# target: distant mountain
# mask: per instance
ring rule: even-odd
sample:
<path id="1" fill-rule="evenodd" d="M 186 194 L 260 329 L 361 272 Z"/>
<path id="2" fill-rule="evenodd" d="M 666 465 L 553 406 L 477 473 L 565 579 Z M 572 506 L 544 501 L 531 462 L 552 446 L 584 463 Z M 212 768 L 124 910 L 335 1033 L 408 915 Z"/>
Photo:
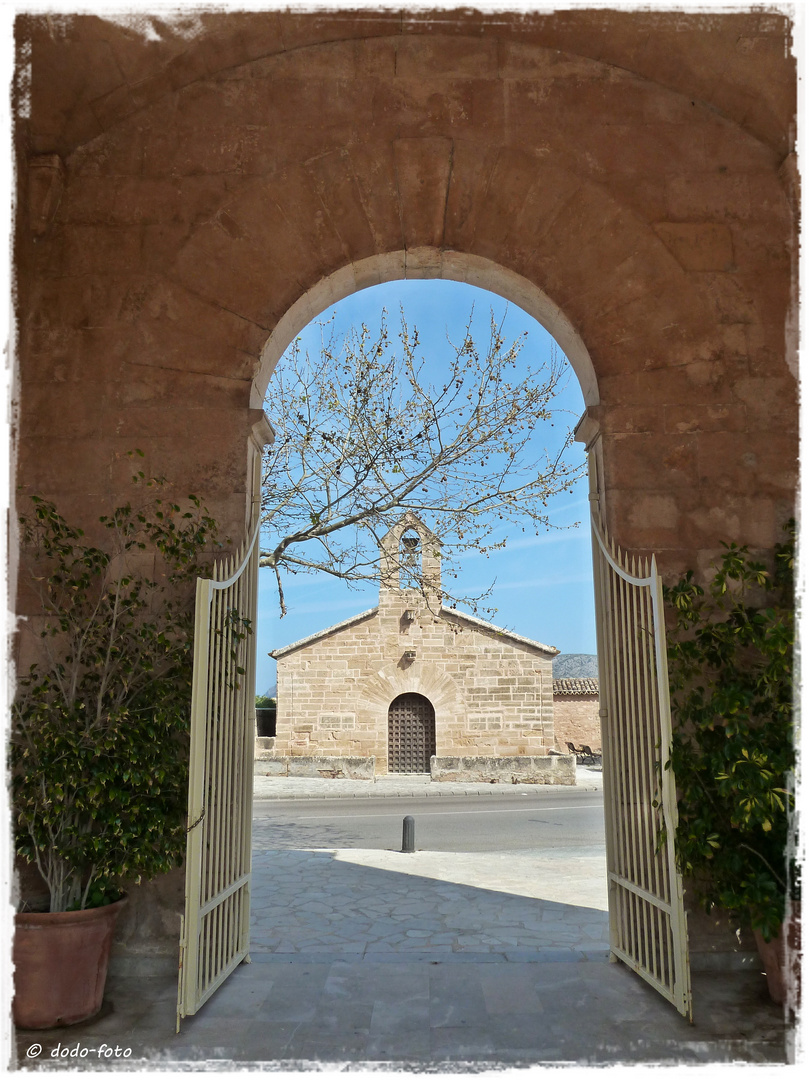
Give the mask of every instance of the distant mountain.
<path id="1" fill-rule="evenodd" d="M 552 660 L 552 674 L 554 678 L 598 678 L 597 656 L 589 654 L 560 654 Z"/>

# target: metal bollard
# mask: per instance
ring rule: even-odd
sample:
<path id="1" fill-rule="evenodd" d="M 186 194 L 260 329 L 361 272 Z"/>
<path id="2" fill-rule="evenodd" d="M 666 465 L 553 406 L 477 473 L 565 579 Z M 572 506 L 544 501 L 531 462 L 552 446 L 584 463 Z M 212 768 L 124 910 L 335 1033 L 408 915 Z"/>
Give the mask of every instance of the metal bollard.
<path id="1" fill-rule="evenodd" d="M 413 816 L 405 816 L 403 820 L 402 845 L 402 852 L 407 853 L 414 853 L 415 849 L 415 825 Z"/>

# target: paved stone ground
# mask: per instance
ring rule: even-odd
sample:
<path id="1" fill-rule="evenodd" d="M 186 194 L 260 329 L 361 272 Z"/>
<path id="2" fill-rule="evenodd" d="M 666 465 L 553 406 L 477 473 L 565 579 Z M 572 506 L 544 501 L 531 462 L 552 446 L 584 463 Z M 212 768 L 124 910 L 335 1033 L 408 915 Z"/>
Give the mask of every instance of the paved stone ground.
<path id="1" fill-rule="evenodd" d="M 255 884 L 252 893 L 251 955 L 266 952 L 279 954 L 328 952 L 375 960 L 406 952 L 451 958 L 460 954 L 491 954 L 503 960 L 536 959 L 541 950 L 548 959 L 607 958 L 609 941 L 604 853 L 570 859 L 563 854 L 542 858 L 520 852 L 480 853 L 417 852 L 409 854 L 393 851 L 350 849 L 339 851 L 279 851 L 254 849 Z M 576 905 L 565 901 L 575 895 Z"/>
<path id="2" fill-rule="evenodd" d="M 277 850 L 276 825 L 263 816 L 254 817 L 251 953 L 297 954 L 333 953 L 378 960 L 397 954 L 450 958 L 462 954 L 492 955 L 495 959 L 536 959 L 541 950 L 547 959 L 607 958 L 609 939 L 604 845 L 573 857 L 564 852 L 537 855 L 523 851 L 490 853 L 418 851 L 410 854 L 376 849 Z M 441 794 L 457 798 L 536 794 L 538 785 L 470 784 L 429 782 L 429 777 L 392 775 L 368 781 L 257 777 L 257 798 L 412 797 Z M 577 789 L 601 790 L 602 771 L 579 766 Z M 286 849 L 296 841 L 285 836 Z"/>
<path id="3" fill-rule="evenodd" d="M 103 1013 L 85 1024 L 50 1032 L 18 1032 L 16 1068 L 164 1070 L 258 1066 L 270 1070 L 322 1070 L 329 1067 L 471 1072 L 512 1065 L 615 1064 L 787 1063 L 794 1054 L 781 1009 L 768 1001 L 764 978 L 758 972 L 693 972 L 694 1024 L 690 1025 L 648 985 L 621 964 L 607 962 L 603 855 L 596 850 L 575 860 L 517 852 L 467 854 L 355 850 L 274 850 L 260 814 L 255 837 L 251 963 L 240 965 L 218 992 L 174 1034 L 176 980 L 110 976 Z M 80 1060 L 50 1055 L 77 1047 L 88 1052 Z M 349 781 L 303 782 L 343 786 Z M 35 1058 L 26 1057 L 34 1044 L 41 1049 Z M 115 1047 L 130 1057 L 112 1057 Z"/>
<path id="4" fill-rule="evenodd" d="M 475 1073 L 484 1068 L 570 1063 L 589 1065 L 628 1064 L 788 1063 L 792 1058 L 780 1009 L 767 1000 L 762 977 L 754 973 L 694 973 L 695 1022 L 691 1025 L 624 965 L 604 962 L 492 962 L 492 958 L 469 955 L 466 962 L 418 961 L 401 955 L 394 961 L 372 963 L 324 954 L 307 958 L 266 955 L 238 968 L 216 995 L 174 1035 L 175 980 L 109 978 L 106 1011 L 91 1022 L 58 1031 L 18 1033 L 18 1068 L 165 1070 L 257 1066 L 280 1071 L 321 1070 L 329 1067 Z M 89 1051 L 81 1061 L 50 1056 L 77 1047 Z M 25 1058 L 29 1046 L 42 1048 L 36 1059 Z M 117 1047 L 129 1060 L 109 1056 Z"/>

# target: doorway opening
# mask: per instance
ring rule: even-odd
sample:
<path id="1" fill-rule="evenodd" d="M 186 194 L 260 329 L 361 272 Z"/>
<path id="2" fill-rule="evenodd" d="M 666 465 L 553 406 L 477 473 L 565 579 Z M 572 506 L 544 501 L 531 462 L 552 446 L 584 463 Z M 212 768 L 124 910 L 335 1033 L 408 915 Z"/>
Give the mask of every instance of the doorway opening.
<path id="1" fill-rule="evenodd" d="M 398 696 L 392 701 L 388 711 L 388 772 L 400 774 L 419 773 L 430 773 L 430 758 L 436 754 L 436 734 L 435 711 L 429 699 L 418 693 L 406 693 Z"/>
<path id="2" fill-rule="evenodd" d="M 582 474 L 570 488 L 547 503 L 549 526 L 537 535 L 532 529 L 500 522 L 492 538 L 506 541 L 505 549 L 480 552 L 471 547 L 451 566 L 445 552 L 443 586 L 480 597 L 479 608 L 466 609 L 496 626 L 560 650 L 553 677 L 572 678 L 596 678 L 596 641 L 587 479 Z M 503 336 L 510 341 L 528 333 L 520 358 L 539 366 L 555 352 L 566 373 L 559 381 L 554 406 L 561 411 L 538 434 L 538 446 L 545 436 L 555 439 L 555 453 L 567 429 L 580 419 L 588 403 L 577 375 L 560 353 L 554 337 L 530 314 L 493 293 L 454 280 L 398 280 L 360 290 L 330 307 L 296 334 L 300 349 L 318 350 L 321 345 L 319 323 L 327 323 L 339 333 L 365 320 L 372 326 L 386 307 L 393 327 L 401 303 L 407 320 L 418 328 L 423 353 L 432 366 L 429 374 L 441 385 L 447 351 L 446 336 L 458 336 L 474 304 L 479 335 L 487 334 L 491 307 L 498 321 L 505 317 Z M 259 608 L 257 693 L 277 697 L 277 666 L 268 653 L 307 638 L 377 605 L 380 585 L 369 581 L 346 582 L 328 574 L 311 576 L 302 571 L 283 577 L 287 613 L 280 619 L 276 583 L 270 569 L 259 574 Z M 421 559 L 419 549 L 405 547 L 419 537 L 406 529 L 401 538 L 402 584 L 407 587 L 408 570 Z M 598 750 L 598 710 L 594 709 L 589 728 L 580 739 Z M 571 461 L 585 463 L 582 447 L 572 446 L 566 451 Z M 546 747 L 564 752 L 567 746 L 550 741 Z M 282 355 L 279 368 L 288 361 L 288 354 Z M 488 705 L 484 712 L 498 713 Z M 527 590 L 533 602 L 526 603 Z"/>
<path id="3" fill-rule="evenodd" d="M 312 860 L 313 875 L 340 861 L 342 882 L 351 866 L 374 883 L 368 896 L 357 883 L 355 911 L 324 911 L 320 935 L 307 909 L 298 920 L 289 905 L 258 916 L 260 948 L 328 948 L 330 939 L 347 951 L 412 950 L 418 940 L 429 949 L 434 935 L 441 952 L 493 951 L 518 946 L 572 949 L 578 937 L 588 956 L 606 956 L 607 925 L 598 702 L 591 691 L 572 720 L 571 687 L 578 681 L 596 684 L 596 643 L 587 479 L 584 475 L 548 505 L 550 529 L 537 535 L 518 526 L 504 534 L 506 550 L 465 552 L 455 569 L 470 592 L 484 591 L 496 580 L 486 604 L 499 609 L 487 619 L 422 607 L 418 596 L 401 595 L 424 557 L 437 558 L 437 549 L 420 527 L 405 522 L 393 542 L 401 572 L 384 598 L 378 583 L 342 583 L 295 573 L 284 580 L 287 614 L 278 619 L 272 574 L 260 582 L 259 685 L 278 696 L 279 736 L 269 771 L 286 755 L 287 782 L 306 787 L 305 769 L 327 772 L 358 751 L 369 728 L 377 727 L 376 776 L 388 802 L 359 817 L 355 800 L 318 805 L 257 803 L 255 867 L 278 863 L 284 874 L 291 859 Z M 337 329 L 377 320 L 382 307 L 394 313 L 402 303 L 406 319 L 418 327 L 423 351 L 437 369 L 443 344 L 461 329 L 473 306 L 485 331 L 491 308 L 506 340 L 528 333 L 522 354 L 537 367 L 554 353 L 566 370 L 554 405 L 563 411 L 536 436 L 559 445 L 587 407 L 581 386 L 553 337 L 535 318 L 496 295 L 459 281 L 393 281 L 356 292 L 322 312 L 319 321 Z M 398 878 L 384 872 L 406 808 L 395 795 L 398 781 L 430 781 L 432 760 L 453 753 L 456 759 L 570 758 L 565 741 L 574 733 L 598 755 L 560 806 L 559 788 L 520 784 L 514 772 L 487 787 L 494 799 L 466 801 L 467 817 L 445 799 L 443 814 L 431 805 L 418 815 L 417 856 L 437 855 L 430 882 L 409 882 L 421 894 L 401 901 L 425 905 L 424 926 L 411 940 L 399 921 Z M 454 697 L 447 684 L 463 676 L 440 670 L 421 644 L 436 631 L 437 619 L 453 617 L 457 641 L 481 632 L 480 653 L 459 657 L 457 668 L 469 670 L 471 698 Z M 365 693 L 359 657 L 369 652 L 375 607 L 389 620 L 384 631 L 396 644 L 391 673 Z M 558 649 L 569 694 L 559 709 L 566 717 L 558 737 L 553 723 L 554 673 L 551 658 Z M 500 934 L 485 920 L 498 902 L 515 908 L 515 925 Z M 315 321 L 297 331 L 296 347 L 317 350 L 322 342 Z M 545 854 L 552 862 L 558 893 L 550 888 L 549 875 L 536 872 Z M 558 916 L 553 927 L 539 928 L 543 903 Z M 436 782 L 420 789 L 446 795 L 456 784 Z M 459 912 L 438 909 L 461 905 L 464 927 L 444 925 Z M 369 783 L 346 774 L 334 783 L 356 788 Z M 510 886 L 498 880 L 513 852 Z M 273 782 L 257 776 L 257 785 L 271 798 Z M 469 779 L 467 794 L 482 792 L 484 783 Z M 530 878 L 552 890 L 544 900 Z M 265 657 L 277 651 L 278 675 Z M 459 893 L 442 900 L 439 890 L 453 887 Z M 565 903 L 581 888 L 582 905 Z M 475 888 L 483 879 L 494 883 L 491 890 Z M 284 840 L 271 848 L 273 831 Z M 582 450 L 569 445 L 567 453 L 582 456 Z M 390 918 L 390 935 L 379 929 Z M 537 814 L 537 839 L 530 833 Z"/>
<path id="4" fill-rule="evenodd" d="M 292 692 L 287 696 L 290 702 L 296 701 L 298 705 L 292 706 L 288 719 L 295 717 L 295 711 L 299 705 L 310 707 L 316 695 L 312 693 L 314 683 L 320 679 L 322 684 L 320 688 L 321 698 L 316 704 L 322 706 L 332 693 L 335 708 L 327 713 L 324 708 L 316 709 L 314 714 L 303 724 L 298 725 L 295 729 L 296 733 L 300 732 L 307 741 L 299 741 L 294 749 L 291 741 L 289 748 L 297 751 L 286 755 L 288 769 L 306 759 L 305 747 L 315 744 L 315 740 L 331 740 L 334 746 L 339 738 L 347 737 L 350 745 L 354 739 L 360 746 L 364 735 L 386 739 L 387 733 L 387 726 L 380 731 L 367 712 L 363 714 L 360 710 L 351 710 L 351 696 L 341 698 L 333 694 L 335 687 L 335 671 L 345 671 L 350 682 L 357 686 L 356 670 L 352 676 L 348 675 L 352 658 L 363 651 L 362 642 L 355 641 L 355 648 L 348 651 L 341 651 L 339 637 L 345 630 L 362 636 L 362 631 L 378 614 L 378 608 L 373 608 L 352 616 L 317 633 L 295 643 L 286 649 L 308 647 L 316 638 L 319 643 L 326 641 L 333 645 L 337 642 L 337 650 L 331 658 L 331 664 L 326 664 L 325 668 L 320 668 L 320 659 L 316 656 L 306 657 L 303 668 L 296 673 L 290 685 L 295 687 L 295 696 Z M 670 893 L 668 883 L 664 886 L 665 896 L 659 898 L 646 890 L 643 895 L 631 877 L 611 872 L 608 876 L 611 889 L 623 888 L 627 890 L 630 898 L 629 903 L 619 915 L 629 932 L 628 942 L 632 949 L 641 948 L 646 949 L 651 941 L 655 944 L 656 949 L 670 950 L 667 955 L 672 953 L 671 917 L 679 903 L 682 916 L 682 902 L 678 900 Z M 506 690 L 506 686 L 526 688 L 533 680 L 523 678 L 519 670 L 508 674 L 515 677 L 499 678 L 497 672 L 491 682 L 491 688 L 481 686 L 477 688 L 479 715 L 475 718 L 479 726 L 475 729 L 469 724 L 466 743 L 462 740 L 458 745 L 466 747 L 471 744 L 470 734 L 474 729 L 478 732 L 502 730 L 508 733 L 507 745 L 510 749 L 501 748 L 501 756 L 505 753 L 512 755 L 510 760 L 516 761 L 524 757 L 533 758 L 532 754 L 526 752 L 527 741 L 530 736 L 526 733 L 531 729 L 536 732 L 543 732 L 543 722 L 532 723 L 537 717 L 526 716 L 526 709 L 517 720 L 511 719 L 505 722 L 503 715 L 494 715 L 491 706 L 496 691 Z M 583 501 L 585 512 L 582 516 L 588 523 L 590 503 L 596 502 L 597 507 L 600 494 L 598 479 L 601 472 L 599 458 L 599 431 L 591 417 L 583 417 L 578 426 L 583 441 L 587 441 L 589 448 L 590 478 L 594 488 Z M 532 595 L 541 589 L 544 581 L 548 577 L 549 551 L 531 550 L 532 568 L 536 574 L 539 568 L 545 577 L 532 579 L 522 578 L 512 584 L 515 589 L 520 591 L 521 611 L 530 615 L 536 615 L 544 609 L 535 601 L 529 605 L 525 603 L 527 592 L 531 589 Z M 556 312 L 559 322 L 559 328 L 568 333 L 575 349 L 579 347 L 579 369 L 577 373 L 586 404 L 592 404 L 599 400 L 594 382 L 588 382 L 588 372 L 593 373 L 590 363 L 580 341 L 577 347 L 578 339 L 560 313 Z M 673 967 L 669 964 L 663 981 L 655 972 L 649 978 L 640 959 L 636 966 L 636 953 L 631 951 L 626 951 L 622 959 L 626 956 L 628 961 L 642 976 L 655 984 L 658 989 L 677 1004 L 676 998 L 682 997 L 682 1003 L 677 1006 L 683 1009 L 688 997 L 688 988 L 684 997 L 684 985 L 675 986 L 674 995 L 670 986 Z M 632 786 L 624 790 L 628 797 L 620 793 L 619 801 L 612 809 L 617 811 L 606 831 L 608 856 L 612 850 L 611 845 L 614 838 L 612 830 L 616 822 L 620 824 L 630 824 L 640 810 L 634 799 L 635 792 Z M 520 637 L 513 632 L 503 630 L 478 618 L 454 613 L 456 609 L 451 609 L 453 619 L 475 623 L 497 637 L 506 634 L 518 642 Z M 329 768 L 327 772 L 317 771 L 330 756 L 321 757 L 320 762 L 314 758 L 314 767 L 319 776 L 341 777 L 346 775 L 341 767 Z M 401 534 L 411 522 L 400 520 L 382 539 L 393 536 L 399 548 L 398 541 Z M 380 697 L 384 698 L 385 704 L 380 720 L 388 715 L 388 707 L 392 699 L 391 695 L 382 693 L 378 684 L 376 692 L 372 686 L 371 698 L 376 694 L 378 707 Z M 654 924 L 649 932 L 645 931 L 643 935 L 638 932 L 641 923 L 649 922 L 647 906 L 653 904 L 653 914 Z M 549 542 L 540 537 L 540 545 L 536 543 L 535 538 L 528 538 L 528 544 L 515 543 L 512 547 L 518 550 L 527 547 L 532 550 Z M 547 646 L 541 645 L 538 641 L 523 637 L 522 642 L 541 653 L 549 651 Z M 406 683 L 400 687 L 400 693 L 419 693 L 421 689 L 420 685 L 409 685 Z M 432 539 L 429 546 L 433 549 L 433 556 L 438 561 L 440 542 L 431 532 Z M 390 688 L 390 680 L 386 687 L 384 664 L 383 669 L 375 674 L 378 683 L 384 688 Z M 366 945 L 362 942 L 346 941 L 346 951 L 352 951 L 359 946 L 365 950 Z M 279 729 L 284 725 L 284 708 L 283 701 L 279 699 L 279 714 L 278 719 Z M 437 620 L 441 620 L 444 609 L 431 609 L 431 616 Z M 413 657 L 413 650 L 405 649 L 402 660 L 407 661 Z M 570 568 L 571 543 L 566 545 L 565 555 Z M 654 762 L 645 762 L 645 768 L 649 767 L 649 777 L 654 775 Z M 310 943 L 301 947 L 309 950 L 321 948 L 318 944 Z M 588 573 L 585 580 L 590 583 L 591 562 L 587 557 Z M 304 412 L 308 407 L 308 399 L 305 395 L 301 401 Z M 642 840 L 646 843 L 650 838 L 650 831 L 648 828 Z M 480 735 L 475 735 L 476 745 L 479 750 L 481 746 Z M 284 334 L 289 332 L 291 323 L 288 318 L 284 330 Z M 441 739 L 437 738 L 436 750 L 441 752 Z M 521 693 L 514 695 L 510 693 L 505 696 L 521 699 Z M 345 760 L 350 761 L 359 759 L 345 754 Z M 553 748 L 549 748 L 547 758 L 551 761 Z M 619 644 L 617 655 L 625 648 L 624 644 Z M 600 643 L 600 656 L 606 655 Z M 570 448 L 570 443 L 566 436 L 565 446 Z M 508 452 L 508 443 L 504 443 L 504 452 Z M 631 765 L 634 770 L 638 762 L 634 760 Z M 472 558 L 465 566 L 465 574 L 468 565 L 472 565 Z M 588 537 L 587 527 L 583 531 L 584 537 Z M 676 942 L 677 948 L 681 949 L 683 943 Z M 613 942 L 613 930 L 611 921 L 611 942 Z M 565 609 L 569 611 L 573 605 L 567 604 Z M 590 549 L 590 540 L 586 539 L 587 548 Z M 312 850 L 312 845 L 308 844 L 305 850 Z M 426 694 L 430 692 L 427 685 L 424 685 Z M 489 552 L 483 550 L 484 557 L 488 557 Z M 372 756 L 372 767 L 377 771 Z M 516 786 L 517 780 L 513 777 L 512 783 Z M 359 280 L 355 277 L 355 290 Z M 259 380 L 256 384 L 257 388 L 263 380 Z M 323 600 L 320 592 L 317 600 Z M 337 917 L 342 918 L 344 914 L 338 913 Z M 475 663 L 471 666 L 475 674 Z M 611 908 L 612 919 L 615 909 Z M 498 759 L 497 752 L 492 758 Z M 375 708 L 375 713 L 379 713 L 379 708 Z M 555 880 L 559 880 L 559 875 L 555 875 Z M 604 635 L 604 622 L 601 630 Z M 282 950 L 288 953 L 289 947 Z M 580 411 L 576 410 L 576 415 L 580 415 Z M 446 319 L 446 312 L 441 313 Z M 559 333 L 554 336 L 559 340 Z M 481 708 L 486 715 L 481 715 Z M 593 878 L 593 874 L 585 876 Z M 372 379 L 367 384 L 371 386 Z M 442 673 L 449 678 L 448 673 Z M 335 834 L 335 828 L 330 829 Z M 674 872 L 674 862 L 671 870 Z M 271 947 L 277 948 L 277 943 Z M 337 829 L 338 834 L 343 830 Z M 395 630 L 393 624 L 390 629 Z M 538 553 L 541 557 L 538 561 Z M 552 653 L 558 650 L 552 649 Z"/>

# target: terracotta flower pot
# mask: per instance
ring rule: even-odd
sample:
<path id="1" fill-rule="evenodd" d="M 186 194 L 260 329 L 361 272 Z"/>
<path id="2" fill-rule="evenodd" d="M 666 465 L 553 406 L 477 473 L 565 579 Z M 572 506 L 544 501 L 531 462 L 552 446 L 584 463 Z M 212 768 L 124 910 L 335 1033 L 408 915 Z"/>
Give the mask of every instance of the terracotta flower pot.
<path id="1" fill-rule="evenodd" d="M 13 1005 L 13 1021 L 19 1027 L 37 1029 L 65 1026 L 83 1021 L 95 1015 L 101 1008 L 115 924 L 119 914 L 126 902 L 125 898 L 109 905 L 80 911 L 57 913 L 24 913 L 15 915 L 15 933 L 13 949 L 15 995 Z"/>
<path id="2" fill-rule="evenodd" d="M 798 1007 L 800 988 L 799 984 L 801 947 L 800 940 L 800 910 L 797 904 L 791 909 L 787 919 L 781 926 L 779 934 L 767 942 L 758 930 L 753 931 L 758 952 L 763 965 L 770 996 L 774 1002 L 782 1004 L 788 1000 L 791 975 L 794 980 L 794 1000 L 788 1002 L 794 1008 Z"/>

